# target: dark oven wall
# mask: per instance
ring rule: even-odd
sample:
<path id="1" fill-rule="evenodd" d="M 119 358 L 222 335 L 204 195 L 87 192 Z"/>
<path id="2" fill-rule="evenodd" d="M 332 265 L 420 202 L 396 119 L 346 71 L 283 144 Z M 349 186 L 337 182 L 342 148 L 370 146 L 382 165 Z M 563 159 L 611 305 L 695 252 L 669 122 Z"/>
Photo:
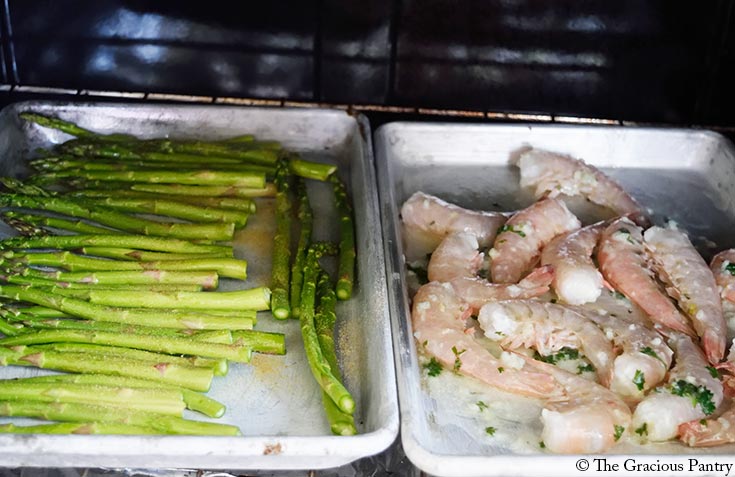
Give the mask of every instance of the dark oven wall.
<path id="1" fill-rule="evenodd" d="M 2 75 L 5 85 L 181 94 L 469 110 L 538 113 L 680 124 L 735 125 L 730 112 L 735 103 L 732 85 L 735 81 L 735 7 L 731 1 L 609 0 L 384 0 L 313 0 L 257 2 L 198 2 L 123 0 L 3 0 Z"/>

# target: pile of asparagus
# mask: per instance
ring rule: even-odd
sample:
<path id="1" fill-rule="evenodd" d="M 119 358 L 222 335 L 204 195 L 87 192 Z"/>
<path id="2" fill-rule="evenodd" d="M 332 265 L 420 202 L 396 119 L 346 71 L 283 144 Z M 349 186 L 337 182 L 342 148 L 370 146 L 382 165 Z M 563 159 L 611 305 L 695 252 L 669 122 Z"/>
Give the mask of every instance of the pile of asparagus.
<path id="1" fill-rule="evenodd" d="M 73 134 L 77 138 L 43 152 L 29 163 L 36 172 L 23 181 L 3 179 L 7 192 L 0 195 L 5 222 L 16 228 L 21 236 L 0 241 L 0 327 L 0 363 L 77 373 L 0 381 L 0 415 L 39 418 L 61 422 L 31 426 L 1 425 L 0 432 L 152 434 L 156 433 L 237 435 L 240 430 L 230 425 L 185 419 L 182 413 L 185 408 L 213 417 L 223 416 L 225 406 L 204 395 L 214 377 L 227 374 L 229 362 L 249 363 L 252 352 L 285 354 L 284 335 L 253 330 L 258 311 L 271 309 L 271 289 L 260 287 L 236 291 L 216 291 L 220 278 L 246 280 L 247 262 L 233 257 L 232 245 L 225 245 L 256 210 L 252 197 L 277 196 L 277 175 L 326 180 L 334 173 L 334 167 L 302 160 L 281 150 L 279 145 L 245 136 L 217 142 L 159 140 L 141 140 L 125 135 L 99 135 L 58 119 L 27 113 L 23 119 Z"/>
<path id="2" fill-rule="evenodd" d="M 279 144 L 242 136 L 214 142 L 137 138 L 123 134 L 100 135 L 63 120 L 23 112 L 24 120 L 72 134 L 76 138 L 43 152 L 29 163 L 35 172 L 23 182 L 8 178 L 1 180 L 8 192 L 0 195 L 5 220 L 24 236 L 0 242 L 0 297 L 6 301 L 0 310 L 0 363 L 33 366 L 75 373 L 0 382 L 0 415 L 38 417 L 65 422 L 35 426 L 0 425 L 0 432 L 238 434 L 235 427 L 182 419 L 183 407 L 214 417 L 224 414 L 224 406 L 203 395 L 214 376 L 226 374 L 229 361 L 249 362 L 251 352 L 285 354 L 284 335 L 253 331 L 257 311 L 270 309 L 276 319 L 298 318 L 311 371 L 323 391 L 324 408 L 333 433 L 341 435 L 355 434 L 353 398 L 342 383 L 334 343 L 336 301 L 350 299 L 354 280 L 355 252 L 352 211 L 344 184 L 336 177 L 336 166 L 306 161 L 281 149 Z M 263 287 L 233 292 L 215 292 L 220 277 L 245 280 L 248 264 L 233 257 L 232 247 L 220 244 L 231 240 L 236 230 L 245 226 L 258 197 L 275 197 L 277 230 L 274 241 L 271 290 Z M 307 180 L 328 181 L 333 188 L 340 222 L 340 244 L 311 243 L 312 212 L 307 193 Z M 336 287 L 318 261 L 322 255 L 339 255 Z M 300 226 L 297 247 L 292 255 L 292 219 L 296 214 Z"/>
<path id="3" fill-rule="evenodd" d="M 346 301 L 351 297 L 354 281 L 356 252 L 352 209 L 345 186 L 333 171 L 324 178 L 332 184 L 340 225 L 340 238 L 339 245 L 328 243 L 313 243 L 311 238 L 313 225 L 312 209 L 307 191 L 306 176 L 296 173 L 281 162 L 276 168 L 274 176 L 276 191 L 276 231 L 273 254 L 271 311 L 275 318 L 284 319 L 291 317 L 299 319 L 303 342 L 311 371 L 322 390 L 322 399 L 326 415 L 333 433 L 339 435 L 353 435 L 357 433 L 354 421 L 355 401 L 342 382 L 334 341 L 337 299 Z M 324 255 L 338 255 L 338 265 L 336 286 L 332 284 L 329 275 L 320 265 L 319 260 Z M 295 211 L 300 231 L 295 254 L 291 255 L 292 235 L 292 219 Z M 311 179 L 323 179 L 311 175 Z M 291 190 L 295 187 L 295 197 Z"/>

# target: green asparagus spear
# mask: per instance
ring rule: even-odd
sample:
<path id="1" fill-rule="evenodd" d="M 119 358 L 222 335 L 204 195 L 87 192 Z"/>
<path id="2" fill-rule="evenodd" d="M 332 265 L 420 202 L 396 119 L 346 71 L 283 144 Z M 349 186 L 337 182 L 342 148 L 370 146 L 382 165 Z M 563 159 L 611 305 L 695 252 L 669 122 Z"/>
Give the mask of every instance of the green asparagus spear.
<path id="1" fill-rule="evenodd" d="M 333 165 L 314 162 L 302 160 L 303 159 L 292 158 L 289 163 L 291 173 L 299 177 L 324 181 L 328 180 L 331 175 L 337 170 L 337 166 Z"/>
<path id="2" fill-rule="evenodd" d="M 16 324 L 10 322 L 4 318 L 0 318 L 0 333 L 6 336 L 14 336 L 21 332 L 23 327 Z"/>
<path id="3" fill-rule="evenodd" d="M 65 251 L 64 252 L 17 254 L 7 262 L 17 264 L 56 267 L 71 271 L 108 271 L 157 270 L 180 271 L 215 271 L 219 276 L 245 280 L 247 275 L 247 261 L 231 258 L 209 258 L 201 259 L 169 260 L 150 262 L 117 261 L 84 257 Z"/>
<path id="4" fill-rule="evenodd" d="M 281 333 L 261 332 L 263 331 L 246 330 L 248 331 L 232 331 L 233 342 L 249 347 L 255 352 L 265 353 L 269 354 L 286 355 L 285 335 Z"/>
<path id="5" fill-rule="evenodd" d="M 78 137 L 96 138 L 100 135 L 86 129 L 80 127 L 73 123 L 58 118 L 46 116 L 37 113 L 29 112 L 23 112 L 19 114 L 20 118 L 30 122 L 33 122 L 41 126 L 58 130 L 67 134 Z"/>
<path id="6" fill-rule="evenodd" d="M 103 198 L 82 198 L 83 203 L 95 207 L 104 207 L 127 212 L 140 213 L 147 213 L 178 218 L 198 222 L 218 222 L 233 223 L 238 227 L 244 227 L 250 214 L 234 210 L 188 204 L 184 202 L 152 199 L 140 199 L 109 197 Z"/>
<path id="7" fill-rule="evenodd" d="M 55 180 L 70 177 L 77 177 L 87 180 L 133 182 L 155 184 L 175 184 L 221 186 L 231 186 L 243 188 L 264 188 L 266 181 L 265 173 L 261 172 L 237 171 L 198 170 L 186 171 L 174 171 L 163 169 L 152 169 L 150 170 L 111 171 L 55 171 L 43 173 L 38 176 L 44 180 Z"/>
<path id="8" fill-rule="evenodd" d="M 188 409 L 202 413 L 209 417 L 218 418 L 224 415 L 225 406 L 217 401 L 198 392 L 182 387 L 133 377 L 98 374 L 59 374 L 55 375 L 38 376 L 19 380 L 24 382 L 70 383 L 132 387 L 148 389 L 170 389 L 179 391 Z"/>
<path id="9" fill-rule="evenodd" d="M 163 433 L 201 435 L 226 435 L 233 436 L 240 435 L 239 429 L 234 426 L 222 424 L 187 420 L 180 417 L 142 411 L 130 410 L 121 407 L 105 406 L 106 407 L 85 404 L 69 403 L 42 403 L 14 401 L 0 401 L 0 415 L 7 416 L 18 416 L 77 422 L 95 422 L 99 421 L 150 427 Z"/>
<path id="10" fill-rule="evenodd" d="M 268 310 L 271 294 L 269 289 L 264 287 L 257 287 L 252 289 L 223 292 L 177 292 L 173 293 L 159 292 L 135 292 L 100 290 L 89 290 L 88 294 L 90 302 L 94 304 L 123 307 L 162 308 L 182 308 L 192 310 L 252 310 L 261 311 Z"/>
<path id="11" fill-rule="evenodd" d="M 256 205 L 253 199 L 249 198 L 229 197 L 217 197 L 191 196 L 164 194 L 145 192 L 140 192 L 129 189 L 115 189 L 111 190 L 97 189 L 80 189 L 66 193 L 72 197 L 88 198 L 93 197 L 107 197 L 141 199 L 155 199 L 188 203 L 202 206 L 226 209 L 232 209 L 237 210 L 251 214 L 256 212 Z"/>
<path id="12" fill-rule="evenodd" d="M 300 322 L 305 351 L 313 375 L 320 386 L 342 412 L 349 414 L 354 412 L 355 404 L 354 400 L 349 392 L 334 374 L 320 347 L 314 321 L 315 309 L 316 281 L 320 270 L 318 260 L 324 252 L 323 244 L 314 244 L 308 249 L 304 270 L 304 282 L 302 292 Z"/>
<path id="13" fill-rule="evenodd" d="M 290 195 L 290 179 L 286 161 L 280 160 L 277 165 L 275 180 L 277 190 L 276 199 L 276 233 L 273 240 L 271 291 L 272 289 L 271 308 L 273 316 L 278 319 L 287 319 L 290 315 L 289 293 L 290 265 L 291 228 L 291 213 L 292 205 Z"/>
<path id="14" fill-rule="evenodd" d="M 196 244 L 188 241 L 169 238 L 154 237 L 137 235 L 76 235 L 74 236 L 52 236 L 33 238 L 10 238 L 0 242 L 0 249 L 42 249 L 46 248 L 73 249 L 88 246 L 111 247 L 122 247 L 161 252 L 184 253 L 212 253 L 232 257 L 232 247 L 226 246 Z"/>
<path id="15" fill-rule="evenodd" d="M 332 176 L 335 200 L 339 214 L 340 226 L 340 245 L 339 260 L 338 279 L 336 287 L 336 294 L 338 299 L 345 300 L 351 298 L 354 281 L 356 251 L 355 250 L 354 226 L 353 221 L 352 208 L 344 185 L 337 176 Z"/>
<path id="16" fill-rule="evenodd" d="M 230 186 L 185 185 L 177 184 L 142 184 L 134 183 L 130 185 L 130 190 L 143 192 L 200 197 L 240 197 L 244 198 L 263 197 L 274 197 L 276 193 L 276 189 L 274 183 L 268 183 L 259 188 L 249 188 Z"/>
<path id="17" fill-rule="evenodd" d="M 125 231 L 137 233 L 187 239 L 226 240 L 231 240 L 234 233 L 234 223 L 186 223 L 158 222 L 128 215 L 103 207 L 88 207 L 72 200 L 55 197 L 40 198 L 32 196 L 13 194 L 0 194 L 0 206 L 38 209 L 65 214 L 74 217 L 88 219 L 103 225 L 108 225 Z"/>
<path id="18" fill-rule="evenodd" d="M 99 331 L 69 330 L 61 329 L 59 330 L 39 330 L 34 333 L 26 333 L 0 339 L 0 346 L 32 345 L 50 343 L 83 343 L 125 347 L 170 354 L 186 354 L 212 358 L 223 358 L 237 362 L 248 363 L 251 357 L 251 348 L 236 344 L 228 345 L 200 341 L 185 337 L 155 336 L 140 334 L 123 334 Z"/>
<path id="19" fill-rule="evenodd" d="M 194 285 L 201 286 L 207 289 L 215 289 L 218 284 L 218 274 L 214 271 L 191 271 L 185 272 L 177 271 L 153 270 L 77 272 L 45 271 L 26 269 L 23 275 L 14 277 L 5 275 L 0 277 L 12 283 L 23 283 L 24 278 L 28 283 L 32 282 L 31 278 L 37 278 L 66 283 L 77 283 L 107 285 L 140 285 L 171 284 Z"/>
<path id="20" fill-rule="evenodd" d="M 247 314 L 235 317 L 210 315 L 211 309 L 201 313 L 177 310 L 159 310 L 128 308 L 118 308 L 93 304 L 83 300 L 57 295 L 47 289 L 40 289 L 15 286 L 0 286 L 0 297 L 23 301 L 58 310 L 72 315 L 91 320 L 148 326 L 182 329 L 239 329 L 244 326 L 247 330 L 254 323 Z"/>
<path id="21" fill-rule="evenodd" d="M 47 227 L 74 232 L 82 234 L 121 234 L 125 232 L 94 225 L 81 220 L 71 220 L 34 214 L 25 214 L 14 211 L 7 211 L 3 213 L 4 220 L 10 225 L 17 229 L 18 222 L 12 223 L 10 221 L 18 221 L 38 227 Z"/>
<path id="22" fill-rule="evenodd" d="M 117 423 L 86 422 L 80 423 L 74 422 L 64 423 L 58 423 L 23 426 L 17 426 L 11 423 L 5 424 L 0 424 L 0 433 L 11 434 L 67 434 L 90 435 L 152 435 L 161 434 L 161 431 L 151 427 L 135 426 Z"/>
<path id="23" fill-rule="evenodd" d="M 311 240 L 311 236 L 313 224 L 313 218 L 305 181 L 300 178 L 297 183 L 298 215 L 300 226 L 300 232 L 299 239 L 291 271 L 291 295 L 290 299 L 291 313 L 294 318 L 300 317 L 300 304 L 301 292 L 303 281 L 303 271 L 306 252 Z"/>
<path id="24" fill-rule="evenodd" d="M 152 252 L 128 248 L 112 247 L 98 247 L 90 246 L 88 247 L 81 247 L 75 251 L 86 255 L 107 258 L 130 261 L 164 261 L 175 260 L 173 261 L 183 260 L 222 257 L 220 253 L 213 252 L 211 253 L 199 253 L 193 254 L 166 252 Z"/>
<path id="25" fill-rule="evenodd" d="M 0 380 L 0 401 L 15 400 L 52 403 L 75 403 L 119 406 L 127 409 L 145 411 L 178 416 L 182 415 L 185 406 L 181 392 L 170 389 L 145 389 L 98 385 L 62 383 L 33 383 L 11 380 Z"/>
<path id="26" fill-rule="evenodd" d="M 192 390 L 205 392 L 209 390 L 214 375 L 212 369 L 174 364 L 159 366 L 154 363 L 117 357 L 94 355 L 83 353 L 56 352 L 43 349 L 39 350 L 32 346 L 21 347 L 10 349 L 0 347 L 0 364 L 7 365 L 36 366 L 40 368 L 79 373 L 92 373 L 134 377 L 184 387 Z"/>
<path id="27" fill-rule="evenodd" d="M 337 359 L 334 342 L 334 329 L 336 321 L 336 296 L 327 274 L 321 270 L 317 284 L 317 294 L 319 301 L 314 318 L 314 323 L 318 341 L 325 359 L 329 365 L 335 378 L 342 381 L 339 365 Z M 353 435 L 357 433 L 352 414 L 343 412 L 323 390 L 323 404 L 332 432 L 337 435 Z"/>
<path id="28" fill-rule="evenodd" d="M 213 337 L 209 335 L 202 336 L 202 330 L 182 329 L 164 328 L 103 321 L 76 319 L 72 317 L 67 317 L 52 319 L 24 319 L 26 315 L 20 315 L 20 320 L 29 331 L 35 328 L 48 329 L 68 329 L 102 331 L 121 333 L 145 334 L 157 336 L 180 336 L 207 341 L 211 341 Z M 249 319 L 237 318 L 242 324 L 235 325 L 233 330 L 227 329 L 220 330 L 229 334 L 229 338 L 223 342 L 232 343 L 234 338 L 232 334 L 240 330 L 251 330 Z M 242 344 L 252 343 L 257 346 L 260 340 L 254 339 Z M 270 344 L 271 340 L 263 339 L 263 343 Z M 258 336 L 264 332 L 253 332 Z M 13 323 L 19 321 L 14 318 Z M 215 342 L 221 342 L 217 338 Z"/>

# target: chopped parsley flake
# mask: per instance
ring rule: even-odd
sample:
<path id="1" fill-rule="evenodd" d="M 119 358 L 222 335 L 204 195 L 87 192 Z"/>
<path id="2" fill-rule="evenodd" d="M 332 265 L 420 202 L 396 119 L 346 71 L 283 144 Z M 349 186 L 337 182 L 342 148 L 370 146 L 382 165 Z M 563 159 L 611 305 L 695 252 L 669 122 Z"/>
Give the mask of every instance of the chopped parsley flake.
<path id="1" fill-rule="evenodd" d="M 557 353 L 547 356 L 543 356 L 536 352 L 534 354 L 534 358 L 538 360 L 546 362 L 551 364 L 555 364 L 561 361 L 579 359 L 580 357 L 579 350 L 567 347 L 563 347 Z"/>
<path id="2" fill-rule="evenodd" d="M 730 263 L 728 262 L 724 269 L 726 271 L 732 275 L 735 276 L 735 263 Z"/>
<path id="3" fill-rule="evenodd" d="M 503 373 L 504 371 L 504 367 L 499 367 L 497 368 L 498 372 L 499 373 Z"/>
<path id="4" fill-rule="evenodd" d="M 484 410 L 489 408 L 489 406 L 485 403 L 483 401 L 479 401 L 476 403 L 481 413 L 482 412 L 485 411 Z"/>
<path id="5" fill-rule="evenodd" d="M 545 443 L 543 442 L 545 441 L 539 441 L 539 446 L 541 449 L 545 449 L 546 447 Z"/>
<path id="6" fill-rule="evenodd" d="M 658 355 L 651 347 L 645 347 L 640 350 L 641 353 L 652 357 L 657 359 L 663 363 L 664 362 Z"/>
<path id="7" fill-rule="evenodd" d="M 647 423 L 643 423 L 639 428 L 635 429 L 635 433 L 639 435 L 640 436 L 648 435 L 647 427 Z"/>
<path id="8" fill-rule="evenodd" d="M 462 363 L 460 357 L 466 350 L 459 350 L 454 346 L 453 345 L 452 350 L 455 356 L 455 360 L 453 368 L 453 371 L 457 372 L 461 369 Z"/>
<path id="9" fill-rule="evenodd" d="M 596 370 L 594 366 L 590 363 L 586 364 L 582 364 L 578 365 L 577 372 L 577 374 L 583 374 L 586 372 L 594 373 Z"/>
<path id="10" fill-rule="evenodd" d="M 709 372 L 712 377 L 716 379 L 717 379 L 720 377 L 720 373 L 719 372 L 715 367 L 711 366 L 707 366 L 706 368 Z"/>
<path id="11" fill-rule="evenodd" d="M 615 425 L 614 427 L 615 431 L 614 435 L 614 439 L 616 442 L 621 438 L 623 433 L 624 433 L 625 429 L 624 427 L 619 425 Z"/>
<path id="12" fill-rule="evenodd" d="M 624 228 L 621 228 L 616 232 L 626 235 L 626 240 L 630 243 L 634 245 L 638 243 L 632 238 L 631 233 L 628 229 Z"/>
<path id="13" fill-rule="evenodd" d="M 706 426 L 707 426 L 707 420 L 705 419 L 701 419 L 699 422 L 701 425 Z"/>
<path id="14" fill-rule="evenodd" d="M 505 224 L 499 228 L 497 233 L 499 234 L 505 232 L 512 232 L 517 234 L 523 238 L 527 237 L 524 231 L 512 225 L 509 225 Z"/>
<path id="15" fill-rule="evenodd" d="M 557 303 L 557 299 L 556 298 L 552 298 L 550 301 L 550 303 L 555 304 Z"/>
<path id="16" fill-rule="evenodd" d="M 645 378 L 644 373 L 640 370 L 636 370 L 633 378 L 632 381 L 636 386 L 639 391 L 642 391 L 645 385 Z"/>
<path id="17" fill-rule="evenodd" d="M 427 370 L 427 374 L 431 377 L 434 377 L 439 375 L 443 369 L 441 365 L 433 356 L 428 363 L 423 366 Z"/>
<path id="18" fill-rule="evenodd" d="M 678 380 L 670 388 L 672 394 L 684 397 L 689 397 L 692 401 L 693 406 L 699 404 L 705 415 L 710 415 L 715 411 L 716 407 L 713 401 L 713 393 L 703 385 L 698 386 L 685 380 Z"/>
<path id="19" fill-rule="evenodd" d="M 496 430 L 497 429 L 491 426 L 490 426 L 485 428 L 485 432 L 490 436 L 492 436 L 495 434 Z"/>

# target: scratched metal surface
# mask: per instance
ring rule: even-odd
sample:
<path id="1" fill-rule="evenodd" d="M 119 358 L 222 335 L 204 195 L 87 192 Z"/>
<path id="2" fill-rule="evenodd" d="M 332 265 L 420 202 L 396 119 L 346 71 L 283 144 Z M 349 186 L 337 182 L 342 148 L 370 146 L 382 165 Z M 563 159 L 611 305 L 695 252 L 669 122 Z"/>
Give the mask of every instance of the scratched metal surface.
<path id="1" fill-rule="evenodd" d="M 381 213 L 384 228 L 388 279 L 401 413 L 401 440 L 409 459 L 422 470 L 435 475 L 569 475 L 574 469 L 575 458 L 545 454 L 539 447 L 538 406 L 526 405 L 527 413 L 501 416 L 503 428 L 498 428 L 497 434 L 505 433 L 503 441 L 485 436 L 481 413 L 467 406 L 482 398 L 488 387 L 472 386 L 471 378 L 447 377 L 456 387 L 441 390 L 433 378 L 423 378 L 412 333 L 399 214 L 400 205 L 415 191 L 424 191 L 469 208 L 491 210 L 512 210 L 529 205 L 534 199 L 526 192 L 520 190 L 518 169 L 510 164 L 511 157 L 524 147 L 533 146 L 582 158 L 614 177 L 653 214 L 657 224 L 673 219 L 687 231 L 705 258 L 722 249 L 735 246 L 735 154 L 732 143 L 719 134 L 698 130 L 643 129 L 622 127 L 540 125 L 483 125 L 404 123 L 397 122 L 382 126 L 375 132 L 375 143 Z M 620 444 L 612 450 L 612 454 L 670 454 L 709 455 L 735 452 L 735 445 L 723 446 L 704 451 L 673 443 L 643 446 Z M 497 393 L 489 395 L 499 404 L 523 399 Z"/>
<path id="2" fill-rule="evenodd" d="M 285 357 L 256 355 L 250 365 L 233 364 L 227 377 L 216 377 L 209 395 L 227 404 L 227 414 L 218 421 L 239 426 L 244 437 L 141 436 L 96 436 L 0 435 L 0 466 L 235 469 L 308 469 L 333 468 L 385 450 L 395 439 L 399 427 L 393 358 L 388 315 L 383 256 L 369 125 L 364 117 L 330 110 L 201 106 L 173 106 L 29 102 L 10 105 L 0 113 L 0 170 L 7 175 L 23 175 L 24 161 L 37 148 L 68 140 L 64 134 L 22 122 L 17 115 L 19 111 L 32 110 L 62 117 L 99 132 L 127 132 L 143 138 L 167 136 L 177 138 L 223 138 L 250 132 L 263 139 L 281 141 L 286 148 L 300 152 L 307 159 L 339 164 L 340 176 L 348 182 L 355 205 L 358 253 L 356 294 L 350 301 L 339 303 L 337 344 L 346 384 L 356 398 L 359 435 L 350 437 L 331 436 L 322 408 L 321 394 L 309 370 L 300 341 L 298 320 L 279 322 L 264 313 L 255 329 L 284 332 L 287 336 L 287 353 Z M 268 284 L 273 223 L 271 198 L 258 200 L 259 211 L 234 241 L 236 254 L 249 260 L 246 288 Z M 316 211 L 315 240 L 334 240 L 338 238 L 330 188 L 325 184 L 311 182 L 308 190 Z M 0 368 L 0 378 L 34 375 L 43 371 L 30 368 Z M 233 281 L 223 284 L 224 290 L 235 286 Z M 201 419 L 192 412 L 188 417 Z"/>

